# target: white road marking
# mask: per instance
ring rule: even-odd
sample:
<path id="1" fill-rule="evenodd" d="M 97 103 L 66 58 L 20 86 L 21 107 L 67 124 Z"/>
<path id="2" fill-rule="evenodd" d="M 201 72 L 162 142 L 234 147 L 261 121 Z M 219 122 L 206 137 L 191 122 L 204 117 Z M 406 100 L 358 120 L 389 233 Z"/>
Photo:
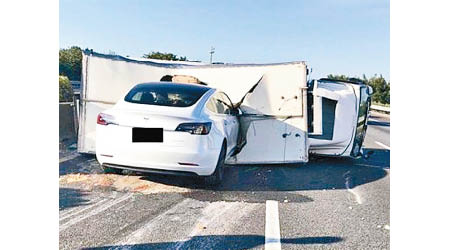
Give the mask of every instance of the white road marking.
<path id="1" fill-rule="evenodd" d="M 390 120 L 386 121 L 387 120 L 380 120 L 372 118 L 369 118 L 369 121 L 372 121 L 380 123 L 390 123 Z"/>
<path id="2" fill-rule="evenodd" d="M 157 226 L 162 223 L 167 216 L 174 213 L 178 210 L 186 209 L 185 208 L 194 201 L 191 199 L 184 199 L 183 201 L 177 204 L 172 207 L 151 220 L 146 224 L 144 226 L 133 232 L 130 235 L 126 237 L 125 241 L 117 243 L 116 246 L 108 249 L 114 250 L 123 249 L 121 250 L 127 249 L 131 249 L 133 244 L 138 243 L 143 236 L 144 236 L 146 232 L 150 232 L 152 230 Z"/>
<path id="3" fill-rule="evenodd" d="M 354 190 L 355 189 L 350 188 L 350 176 L 347 175 L 351 172 L 350 171 L 346 171 L 343 176 L 345 179 L 345 184 L 347 191 L 353 195 L 355 199 L 358 204 L 362 204 L 362 200 L 358 193 Z"/>
<path id="4" fill-rule="evenodd" d="M 188 237 L 183 240 L 178 242 L 173 249 L 179 250 L 187 242 L 197 235 L 202 231 L 203 227 L 207 227 L 214 221 L 221 216 L 227 211 L 233 207 L 237 207 L 238 203 L 218 202 L 213 202 L 203 209 L 202 217 L 200 218 L 192 229 Z M 206 249 L 206 246 L 202 246 L 202 248 Z"/>
<path id="5" fill-rule="evenodd" d="M 375 142 L 375 143 L 386 149 L 390 150 L 390 147 L 380 142 L 376 141 Z"/>
<path id="6" fill-rule="evenodd" d="M 279 217 L 278 210 L 278 201 L 268 200 L 266 202 L 266 213 L 265 236 L 265 249 L 268 250 L 281 250 L 280 233 Z"/>
<path id="7" fill-rule="evenodd" d="M 223 201 L 215 202 L 205 202 L 187 198 L 176 204 L 150 220 L 145 224 L 127 236 L 114 243 L 114 247 L 108 248 L 111 250 L 119 250 L 131 249 L 137 244 L 150 243 L 151 232 L 156 232 L 165 227 L 177 227 L 177 234 L 166 235 L 166 240 L 176 242 L 167 247 L 167 249 L 188 249 L 192 248 L 189 244 L 195 236 L 204 235 L 209 235 L 208 230 L 219 231 L 223 234 L 226 232 L 231 231 L 231 227 L 235 225 L 236 221 L 249 212 L 257 208 L 259 204 L 247 204 L 240 202 L 227 202 Z M 210 245 L 217 243 L 207 237 L 200 242 L 196 242 L 196 248 L 201 249 L 215 249 Z"/>
<path id="8" fill-rule="evenodd" d="M 376 122 L 383 122 L 385 121 L 381 121 L 376 119 L 371 118 L 368 120 Z"/>
<path id="9" fill-rule="evenodd" d="M 99 197 L 91 201 L 91 205 L 89 205 L 79 210 L 73 210 L 66 213 L 64 213 L 60 214 L 59 222 L 60 221 L 61 221 L 74 216 L 87 210 L 94 207 L 99 205 L 108 200 L 105 198 L 103 199 L 98 202 L 97 201 L 101 198 Z"/>
<path id="10" fill-rule="evenodd" d="M 83 214 L 72 219 L 61 225 L 60 226 L 59 231 L 62 231 L 73 225 L 82 221 L 90 217 L 100 213 L 113 206 L 117 204 L 130 198 L 130 197 L 134 194 L 130 193 L 128 194 L 123 196 L 117 199 L 114 199 L 97 208 L 96 208 L 85 214 Z"/>
<path id="11" fill-rule="evenodd" d="M 358 204 L 362 204 L 362 202 L 360 197 L 358 193 L 354 190 L 349 187 L 349 182 L 347 178 L 345 183 L 347 190 L 347 191 L 351 193 L 355 198 L 355 199 Z"/>

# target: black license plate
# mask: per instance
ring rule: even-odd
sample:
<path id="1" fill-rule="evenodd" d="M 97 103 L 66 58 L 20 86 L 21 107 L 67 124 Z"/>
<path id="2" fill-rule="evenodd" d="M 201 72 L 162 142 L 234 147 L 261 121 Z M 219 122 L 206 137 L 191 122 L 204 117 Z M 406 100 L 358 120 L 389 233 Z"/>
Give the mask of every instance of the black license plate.
<path id="1" fill-rule="evenodd" d="M 138 128 L 134 127 L 133 129 L 132 127 L 132 142 L 163 142 L 163 128 Z"/>

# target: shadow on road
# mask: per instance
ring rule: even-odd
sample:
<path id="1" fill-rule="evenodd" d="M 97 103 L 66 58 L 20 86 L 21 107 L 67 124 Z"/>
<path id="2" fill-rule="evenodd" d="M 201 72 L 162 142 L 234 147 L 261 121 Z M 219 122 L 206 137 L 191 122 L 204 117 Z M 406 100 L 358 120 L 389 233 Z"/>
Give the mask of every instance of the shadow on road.
<path id="1" fill-rule="evenodd" d="M 354 161 L 354 162 L 357 166 L 364 165 L 372 167 L 376 167 L 386 169 L 390 169 L 390 150 L 385 149 L 371 148 L 363 148 L 363 155 L 365 155 L 369 154 L 370 158 L 366 160 L 362 158 Z"/>
<path id="2" fill-rule="evenodd" d="M 89 200 L 83 198 L 86 194 L 88 192 L 77 189 L 69 188 L 61 188 L 60 186 L 59 191 L 59 209 L 60 211 L 68 208 L 85 205 L 89 203 Z"/>
<path id="3" fill-rule="evenodd" d="M 374 121 L 370 120 L 366 123 L 369 125 L 376 126 L 384 126 L 388 127 L 390 126 L 390 122 L 386 122 Z"/>
<path id="4" fill-rule="evenodd" d="M 390 150 L 364 148 L 364 154 L 370 154 L 370 159 L 361 158 L 356 160 L 348 158 L 314 157 L 307 164 L 243 165 L 226 166 L 224 180 L 220 186 L 213 188 L 206 188 L 202 180 L 196 178 L 130 172 L 129 174 L 141 176 L 141 179 L 164 184 L 192 189 L 191 198 L 210 200 L 216 198 L 226 200 L 230 197 L 241 200 L 259 202 L 271 194 L 267 192 L 265 197 L 258 198 L 252 194 L 243 193 L 249 191 L 260 191 L 273 192 L 273 199 L 278 200 L 288 199 L 294 202 L 304 202 L 311 201 L 309 197 L 299 196 L 287 198 L 276 193 L 278 191 L 326 190 L 333 189 L 346 189 L 372 182 L 382 178 L 387 174 L 386 169 L 390 169 Z M 103 173 L 94 156 L 86 155 L 81 155 L 60 165 L 60 175 L 72 173 Z M 222 192 L 213 196 L 209 195 L 206 199 L 199 191 L 207 191 L 211 189 Z M 242 197 L 223 193 L 230 190 L 234 192 L 242 191 Z"/>
<path id="5" fill-rule="evenodd" d="M 80 173 L 84 174 L 95 173 L 102 173 L 103 171 L 99 165 L 96 159 L 95 155 L 87 154 L 77 154 L 75 158 L 65 161 L 59 164 L 59 176 L 70 174 L 75 174 Z"/>
<path id="6" fill-rule="evenodd" d="M 248 249 L 256 247 L 263 246 L 265 242 L 265 237 L 260 235 L 208 235 L 206 236 L 193 236 L 189 241 L 168 242 L 164 242 L 140 244 L 96 247 L 90 248 L 84 248 L 94 250 L 113 249 L 117 248 L 120 249 L 124 248 L 129 249 L 170 249 L 176 246 L 180 249 L 214 249 L 218 250 L 233 249 Z M 302 245 L 309 244 L 328 244 L 340 242 L 344 239 L 342 237 L 325 236 L 321 237 L 305 237 L 281 239 L 282 244 Z"/>
<path id="7" fill-rule="evenodd" d="M 306 164 L 247 165 L 233 166 L 227 166 L 225 169 L 225 174 L 223 183 L 219 187 L 213 188 L 217 191 L 292 191 L 313 190 L 342 189 L 351 188 L 381 179 L 387 174 L 385 169 L 389 169 L 389 159 L 390 151 L 377 149 L 365 149 L 366 153 L 372 151 L 371 155 L 369 159 L 360 158 L 356 160 L 343 158 L 338 158 L 324 157 L 312 159 Z M 205 188 L 197 179 L 172 176 L 150 175 L 143 175 L 141 179 L 163 183 L 169 185 L 174 185 L 194 189 L 203 189 Z M 298 198 L 305 201 L 308 199 Z"/>

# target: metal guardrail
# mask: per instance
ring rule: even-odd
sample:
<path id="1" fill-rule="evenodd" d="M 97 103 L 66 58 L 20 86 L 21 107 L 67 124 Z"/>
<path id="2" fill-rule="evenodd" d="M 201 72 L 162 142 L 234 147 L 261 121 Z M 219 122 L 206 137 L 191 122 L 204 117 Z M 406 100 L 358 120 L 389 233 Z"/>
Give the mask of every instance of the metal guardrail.
<path id="1" fill-rule="evenodd" d="M 370 109 L 376 111 L 381 111 L 386 113 L 390 113 L 390 107 L 381 106 L 377 105 L 372 105 L 371 104 Z"/>
<path id="2" fill-rule="evenodd" d="M 60 103 L 59 104 L 59 138 L 60 142 L 64 140 L 72 139 L 76 138 L 76 132 L 77 132 L 75 124 L 74 113 L 74 106 L 73 102 L 62 102 Z"/>

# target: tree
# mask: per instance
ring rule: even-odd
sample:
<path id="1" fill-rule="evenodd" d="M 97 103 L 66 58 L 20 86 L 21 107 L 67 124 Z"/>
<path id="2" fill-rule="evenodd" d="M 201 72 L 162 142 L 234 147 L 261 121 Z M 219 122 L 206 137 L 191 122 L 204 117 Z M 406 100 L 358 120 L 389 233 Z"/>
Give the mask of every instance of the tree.
<path id="1" fill-rule="evenodd" d="M 60 49 L 59 52 L 59 74 L 65 76 L 67 76 L 70 80 L 79 81 L 81 80 L 81 74 L 82 54 L 82 49 L 76 46 L 73 46 L 67 49 Z"/>
<path id="2" fill-rule="evenodd" d="M 389 104 L 390 102 L 390 83 L 386 82 L 386 81 L 382 76 L 381 74 L 380 76 L 374 75 L 376 76 L 370 78 L 368 82 L 368 85 L 372 87 L 373 91 L 373 95 L 372 99 L 374 102 L 378 102 L 384 104 Z"/>
<path id="3" fill-rule="evenodd" d="M 59 102 L 65 102 L 72 101 L 73 99 L 73 90 L 68 77 L 64 76 L 59 76 Z"/>
<path id="4" fill-rule="evenodd" d="M 185 57 L 181 57 L 183 56 L 178 57 L 178 56 L 171 53 L 153 52 L 146 54 L 143 55 L 143 58 L 154 59 L 166 60 L 173 61 L 185 61 L 188 59 Z"/>
<path id="5" fill-rule="evenodd" d="M 334 75 L 331 74 L 327 75 L 327 78 L 337 80 L 341 80 L 348 81 L 349 79 L 349 77 L 344 75 Z"/>
<path id="6" fill-rule="evenodd" d="M 364 73 L 362 79 L 361 79 L 357 77 L 353 77 L 353 78 L 343 75 L 334 75 L 330 74 L 326 77 L 330 79 L 341 80 L 359 80 L 372 87 L 373 91 L 372 101 L 384 104 L 389 104 L 390 102 L 390 83 L 385 80 L 382 75 L 379 76 L 376 74 L 368 80 Z"/>

